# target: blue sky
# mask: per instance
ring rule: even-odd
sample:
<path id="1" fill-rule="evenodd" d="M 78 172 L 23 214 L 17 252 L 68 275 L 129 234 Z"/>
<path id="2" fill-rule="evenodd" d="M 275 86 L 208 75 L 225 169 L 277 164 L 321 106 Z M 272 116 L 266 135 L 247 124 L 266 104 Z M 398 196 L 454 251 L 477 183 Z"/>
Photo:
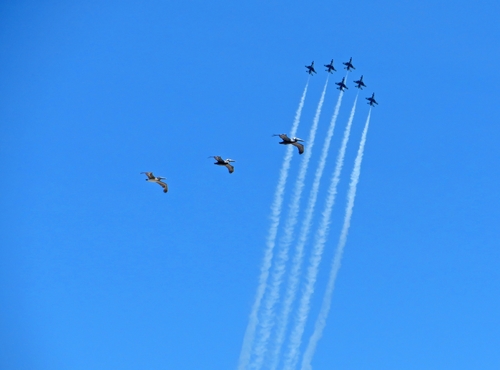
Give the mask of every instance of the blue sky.
<path id="1" fill-rule="evenodd" d="M 500 5 L 490 1 L 351 2 L 218 1 L 147 1 L 67 2 L 4 1 L 0 6 L 0 164 L 4 179 L 1 184 L 0 307 L 0 368 L 13 369 L 236 369 L 264 255 L 271 206 L 285 150 L 271 134 L 289 132 L 307 77 L 304 66 L 315 60 L 318 74 L 311 77 L 297 137 L 307 137 L 327 75 L 321 66 L 333 58 L 338 71 L 330 77 L 306 184 L 306 195 L 319 159 L 319 149 L 339 94 L 334 85 L 344 74 L 341 63 L 352 57 L 356 70 L 350 73 L 314 218 L 317 223 L 326 195 L 326 186 L 343 130 L 356 95 L 352 80 L 362 74 L 368 87 L 360 93 L 330 233 L 312 303 L 311 318 L 317 315 L 342 221 L 349 176 L 369 106 L 364 99 L 374 91 L 379 104 L 372 112 L 352 221 L 325 331 L 312 361 L 313 369 L 496 369 L 500 367 L 499 229 L 499 109 L 496 87 L 500 83 L 498 42 Z M 164 195 L 158 185 L 144 182 L 143 170 L 167 177 L 170 191 Z M 210 154 L 236 159 L 234 174 L 213 165 Z M 301 161 L 294 155 L 284 198 L 287 203 Z M 312 331 L 312 318 L 305 335 Z"/>

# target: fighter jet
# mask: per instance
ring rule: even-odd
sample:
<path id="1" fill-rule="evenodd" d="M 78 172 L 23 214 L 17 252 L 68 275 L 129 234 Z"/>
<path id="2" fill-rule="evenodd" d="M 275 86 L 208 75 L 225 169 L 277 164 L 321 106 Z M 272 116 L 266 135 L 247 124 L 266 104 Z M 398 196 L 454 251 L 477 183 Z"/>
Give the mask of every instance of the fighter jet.
<path id="1" fill-rule="evenodd" d="M 368 103 L 370 106 L 374 106 L 374 104 L 375 104 L 379 105 L 378 104 L 375 99 L 374 97 L 374 93 L 372 93 L 372 96 L 368 98 L 365 99 L 369 101 Z"/>
<path id="2" fill-rule="evenodd" d="M 351 69 L 355 69 L 355 68 L 352 63 L 352 56 L 349 61 L 342 64 L 346 65 L 347 66 L 343 69 L 347 69 L 347 71 L 350 71 Z"/>
<path id="3" fill-rule="evenodd" d="M 141 172 L 141 174 L 145 174 L 147 177 L 146 181 L 151 182 L 157 183 L 158 184 L 163 188 L 163 192 L 166 193 L 168 192 L 168 187 L 166 183 L 160 180 L 162 180 L 166 178 L 164 177 L 155 177 L 153 173 L 151 172 Z"/>
<path id="4" fill-rule="evenodd" d="M 344 91 L 344 89 L 348 89 L 349 88 L 345 85 L 344 80 L 345 82 L 345 76 L 340 82 L 336 83 L 334 83 L 340 87 L 336 88 L 342 91 Z"/>
<path id="5" fill-rule="evenodd" d="M 333 58 L 330 63 L 331 64 L 323 65 L 328 68 L 325 70 L 330 73 L 332 73 L 332 71 L 336 71 L 336 70 L 333 65 Z"/>
<path id="6" fill-rule="evenodd" d="M 314 62 L 313 60 L 310 66 L 305 65 L 307 66 L 304 66 L 309 70 L 305 71 L 311 75 L 316 72 L 314 68 Z"/>
<path id="7" fill-rule="evenodd" d="M 300 153 L 301 155 L 304 151 L 304 145 L 299 143 L 299 141 L 305 141 L 301 139 L 296 137 L 290 138 L 285 134 L 275 134 L 272 136 L 279 136 L 283 141 L 278 144 L 288 145 L 290 144 L 298 148 L 299 155 Z"/>
<path id="8" fill-rule="evenodd" d="M 357 88 L 361 89 L 366 86 L 363 81 L 363 75 L 361 75 L 360 79 L 356 81 L 353 82 L 356 84 L 357 84 Z"/>
<path id="9" fill-rule="evenodd" d="M 225 166 L 228 170 L 230 174 L 234 172 L 234 167 L 229 163 L 231 162 L 235 162 L 235 160 L 229 159 L 224 160 L 221 156 L 210 156 L 207 158 L 214 158 L 217 162 L 213 163 L 216 165 Z"/>

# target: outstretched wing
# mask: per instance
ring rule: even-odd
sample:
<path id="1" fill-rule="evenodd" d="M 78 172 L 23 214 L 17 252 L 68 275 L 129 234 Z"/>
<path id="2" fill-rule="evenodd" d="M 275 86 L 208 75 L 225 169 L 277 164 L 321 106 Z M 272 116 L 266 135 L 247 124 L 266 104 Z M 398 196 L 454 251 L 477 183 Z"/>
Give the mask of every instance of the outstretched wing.
<path id="1" fill-rule="evenodd" d="M 300 155 L 301 154 L 304 152 L 304 145 L 300 143 L 296 142 L 295 142 L 293 143 L 292 144 L 292 145 L 297 147 Z"/>
<path id="2" fill-rule="evenodd" d="M 152 172 L 141 172 L 141 174 L 145 174 L 148 178 L 149 179 L 155 179 L 155 177 Z"/>
<path id="3" fill-rule="evenodd" d="M 163 192 L 166 193 L 168 192 L 168 185 L 164 182 L 160 181 L 156 181 L 156 183 L 160 185 L 163 189 Z"/>
<path id="4" fill-rule="evenodd" d="M 289 137 L 288 138 L 287 134 L 279 134 L 279 136 L 283 141 L 287 142 L 291 141 Z"/>
<path id="5" fill-rule="evenodd" d="M 225 166 L 227 167 L 230 174 L 234 172 L 234 168 L 231 164 L 227 163 Z"/>

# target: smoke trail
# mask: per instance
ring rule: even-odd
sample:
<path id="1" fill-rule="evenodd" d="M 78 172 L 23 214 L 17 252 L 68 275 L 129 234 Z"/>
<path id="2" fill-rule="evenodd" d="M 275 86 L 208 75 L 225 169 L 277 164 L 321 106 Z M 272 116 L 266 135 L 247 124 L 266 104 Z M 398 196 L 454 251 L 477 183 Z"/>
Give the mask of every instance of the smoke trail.
<path id="1" fill-rule="evenodd" d="M 270 369 L 275 370 L 279 362 L 279 357 L 284 340 L 285 333 L 292 305 L 295 299 L 300 275 L 300 269 L 303 259 L 304 249 L 309 233 L 321 178 L 323 173 L 330 145 L 344 92 L 341 90 L 330 123 L 324 143 L 318 167 L 316 171 L 313 183 L 299 236 L 298 241 L 289 276 L 289 280 L 285 296 L 281 313 L 279 316 L 278 325 L 276 331 L 276 342 L 271 357 Z"/>
<path id="2" fill-rule="evenodd" d="M 322 217 L 320 225 L 315 236 L 315 243 L 311 255 L 309 263 L 304 291 L 299 304 L 298 313 L 295 324 L 290 337 L 290 341 L 287 355 L 285 359 L 285 369 L 294 369 L 298 360 L 298 353 L 302 338 L 310 307 L 310 301 L 312 296 L 325 243 L 331 215 L 340 178 L 340 174 L 342 169 L 347 145 L 356 107 L 357 100 L 356 96 L 347 125 L 345 129 L 343 138 L 336 161 L 336 165 L 329 189 L 324 211 L 322 213 Z"/>
<path id="3" fill-rule="evenodd" d="M 319 315 L 316 321 L 314 331 L 310 338 L 306 349 L 304 355 L 301 368 L 303 370 L 312 370 L 311 361 L 313 356 L 318 342 L 321 337 L 325 326 L 331 303 L 336 278 L 341 265 L 341 260 L 346 242 L 355 200 L 357 185 L 359 180 L 361 167 L 366 139 L 371 113 L 370 109 L 363 132 L 353 170 L 351 176 L 351 181 L 348 193 L 346 211 L 344 222 L 337 247 L 333 260 L 329 278 Z"/>
<path id="4" fill-rule="evenodd" d="M 261 301 L 265 291 L 266 286 L 274 250 L 276 236 L 279 224 L 284 192 L 293 151 L 293 147 L 288 147 L 285 154 L 277 187 L 276 188 L 273 202 L 271 208 L 271 223 L 268 236 L 266 242 L 266 248 L 263 261 L 261 268 L 256 296 L 250 315 L 248 324 L 245 333 L 239 359 L 238 370 L 245 370 L 250 360 L 251 348 L 254 339 L 256 326 L 258 321 L 257 313 L 260 307 Z M 291 129 L 291 135 L 294 135 L 297 131 L 308 87 L 309 79 L 304 89 Z"/>
<path id="5" fill-rule="evenodd" d="M 268 295 L 265 301 L 260 328 L 260 332 L 255 349 L 255 360 L 251 367 L 257 369 L 261 368 L 274 322 L 274 308 L 279 298 L 279 291 L 282 283 L 288 257 L 289 247 L 292 241 L 293 233 L 298 217 L 299 206 L 309 162 L 311 157 L 320 116 L 325 96 L 328 83 L 328 78 L 327 78 L 320 98 L 310 131 L 306 149 L 303 155 L 303 159 L 295 185 L 291 203 L 289 207 L 289 213 L 285 224 L 284 235 L 280 243 L 280 248 L 277 257 L 272 276 Z"/>

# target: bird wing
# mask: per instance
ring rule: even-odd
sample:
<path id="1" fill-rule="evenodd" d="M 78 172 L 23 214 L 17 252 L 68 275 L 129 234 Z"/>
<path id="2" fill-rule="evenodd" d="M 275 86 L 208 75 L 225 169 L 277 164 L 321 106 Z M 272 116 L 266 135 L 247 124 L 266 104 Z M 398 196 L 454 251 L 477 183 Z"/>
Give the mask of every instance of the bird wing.
<path id="1" fill-rule="evenodd" d="M 297 147 L 300 155 L 301 154 L 304 152 L 304 145 L 297 142 L 293 142 L 295 143 L 292 143 L 292 145 Z"/>
<path id="2" fill-rule="evenodd" d="M 231 164 L 227 163 L 225 166 L 227 167 L 230 174 L 234 172 L 234 168 Z"/>
<path id="3" fill-rule="evenodd" d="M 155 179 L 155 177 L 152 172 L 140 172 L 146 175 L 149 179 Z"/>
<path id="4" fill-rule="evenodd" d="M 156 181 L 156 183 L 160 185 L 163 189 L 163 192 L 166 193 L 168 192 L 168 185 L 164 182 L 160 181 Z"/>
<path id="5" fill-rule="evenodd" d="M 287 134 L 280 134 L 279 137 L 284 141 L 291 141 L 289 137 L 288 138 Z"/>

